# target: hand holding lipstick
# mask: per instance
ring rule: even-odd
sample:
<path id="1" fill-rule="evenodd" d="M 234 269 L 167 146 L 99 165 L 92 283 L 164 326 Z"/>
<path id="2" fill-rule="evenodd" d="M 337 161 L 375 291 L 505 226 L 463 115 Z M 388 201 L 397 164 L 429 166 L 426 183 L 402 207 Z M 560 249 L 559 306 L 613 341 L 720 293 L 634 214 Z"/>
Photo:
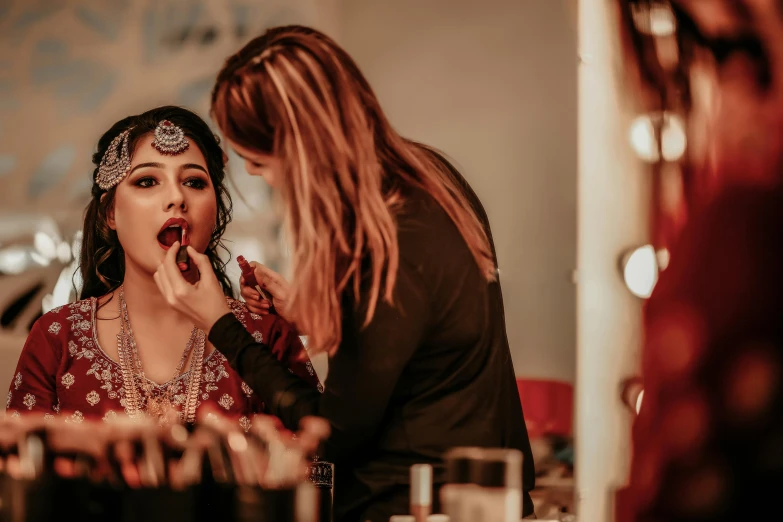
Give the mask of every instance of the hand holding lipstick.
<path id="1" fill-rule="evenodd" d="M 240 279 L 241 284 L 248 286 L 253 289 L 258 293 L 260 299 L 264 301 L 272 302 L 273 296 L 268 292 L 262 288 L 255 275 L 254 269 L 247 261 L 244 256 L 237 256 L 237 262 L 239 265 L 242 272 L 242 275 Z"/>
<path id="2" fill-rule="evenodd" d="M 240 279 L 241 294 L 251 312 L 263 315 L 270 313 L 270 307 L 274 305 L 274 312 L 281 317 L 292 323 L 292 318 L 288 315 L 287 302 L 289 291 L 289 283 L 278 273 L 259 263 L 244 261 L 247 268 L 243 268 L 243 275 Z M 271 295 L 271 303 L 259 292 L 257 286 L 266 293 Z M 245 274 L 248 268 L 252 269 L 252 273 Z M 243 263 L 237 258 L 241 268 Z M 251 277 L 255 278 L 254 282 Z"/>
<path id="3" fill-rule="evenodd" d="M 177 263 L 177 257 L 180 247 L 179 242 L 175 242 L 167 252 L 163 260 L 154 275 L 154 279 L 161 293 L 171 307 L 190 318 L 197 327 L 208 334 L 215 322 L 230 311 L 221 286 L 213 270 L 210 260 L 206 255 L 199 253 L 190 246 L 186 247 L 190 261 L 198 271 L 199 276 L 198 281 L 192 284 L 186 280 Z"/>

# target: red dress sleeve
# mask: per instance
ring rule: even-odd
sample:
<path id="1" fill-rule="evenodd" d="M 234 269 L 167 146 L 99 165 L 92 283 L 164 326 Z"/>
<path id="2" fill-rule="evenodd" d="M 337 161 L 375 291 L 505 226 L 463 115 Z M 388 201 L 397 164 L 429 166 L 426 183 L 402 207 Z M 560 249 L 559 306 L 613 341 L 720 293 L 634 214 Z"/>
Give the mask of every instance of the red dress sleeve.
<path id="1" fill-rule="evenodd" d="M 43 316 L 34 324 L 22 350 L 8 394 L 6 408 L 7 414 L 16 415 L 29 412 L 56 413 L 59 408 L 57 396 L 56 376 L 61 361 L 62 345 L 61 333 L 62 326 L 55 314 L 50 313 Z"/>

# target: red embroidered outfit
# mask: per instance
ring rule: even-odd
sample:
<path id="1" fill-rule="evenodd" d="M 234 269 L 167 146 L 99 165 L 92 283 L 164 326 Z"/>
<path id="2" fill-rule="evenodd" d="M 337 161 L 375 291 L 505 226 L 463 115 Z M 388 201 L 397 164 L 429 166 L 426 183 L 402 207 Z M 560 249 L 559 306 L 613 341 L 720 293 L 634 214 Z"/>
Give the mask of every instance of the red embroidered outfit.
<path id="1" fill-rule="evenodd" d="M 96 298 L 91 298 L 54 309 L 42 317 L 34 324 L 23 349 L 7 398 L 7 414 L 14 415 L 30 412 L 67 415 L 71 421 L 78 422 L 85 418 L 101 418 L 107 420 L 116 415 L 125 413 L 125 393 L 120 365 L 103 351 L 98 342 L 96 332 Z M 228 415 L 237 418 L 244 429 L 249 427 L 252 414 L 265 411 L 263 403 L 229 365 L 225 357 L 216 349 L 204 357 L 197 408 L 207 403 L 215 404 Z M 260 316 L 249 312 L 244 303 L 229 298 L 229 305 L 233 313 L 258 342 L 263 342 L 291 371 L 322 390 L 319 380 L 297 334 L 285 321 L 274 315 Z M 189 372 L 185 372 L 175 379 L 173 385 L 174 406 L 181 411 L 185 399 Z M 164 388 L 170 386 L 170 381 L 155 387 Z"/>

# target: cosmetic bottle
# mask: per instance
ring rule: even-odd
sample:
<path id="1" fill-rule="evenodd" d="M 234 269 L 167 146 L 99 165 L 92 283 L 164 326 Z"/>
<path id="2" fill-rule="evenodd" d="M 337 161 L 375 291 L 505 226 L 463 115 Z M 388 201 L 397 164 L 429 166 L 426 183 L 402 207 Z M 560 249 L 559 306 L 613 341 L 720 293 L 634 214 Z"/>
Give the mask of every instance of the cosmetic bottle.
<path id="1" fill-rule="evenodd" d="M 410 513 L 414 516 L 415 522 L 427 522 L 427 517 L 431 514 L 432 508 L 432 498 L 433 472 L 431 464 L 414 464 L 410 470 Z"/>

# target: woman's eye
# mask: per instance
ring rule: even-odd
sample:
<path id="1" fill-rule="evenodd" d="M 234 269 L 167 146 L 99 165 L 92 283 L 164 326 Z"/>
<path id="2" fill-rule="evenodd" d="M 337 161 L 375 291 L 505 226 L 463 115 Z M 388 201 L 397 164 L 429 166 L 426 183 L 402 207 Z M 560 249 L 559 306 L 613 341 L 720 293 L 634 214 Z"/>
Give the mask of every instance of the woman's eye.
<path id="1" fill-rule="evenodd" d="M 201 190 L 205 189 L 208 185 L 204 179 L 200 178 L 191 178 L 185 182 L 185 185 L 189 187 L 194 189 Z"/>
<path id="2" fill-rule="evenodd" d="M 136 181 L 135 185 L 144 188 L 148 188 L 153 186 L 156 184 L 156 180 L 154 178 L 146 177 L 147 178 L 142 178 Z"/>

